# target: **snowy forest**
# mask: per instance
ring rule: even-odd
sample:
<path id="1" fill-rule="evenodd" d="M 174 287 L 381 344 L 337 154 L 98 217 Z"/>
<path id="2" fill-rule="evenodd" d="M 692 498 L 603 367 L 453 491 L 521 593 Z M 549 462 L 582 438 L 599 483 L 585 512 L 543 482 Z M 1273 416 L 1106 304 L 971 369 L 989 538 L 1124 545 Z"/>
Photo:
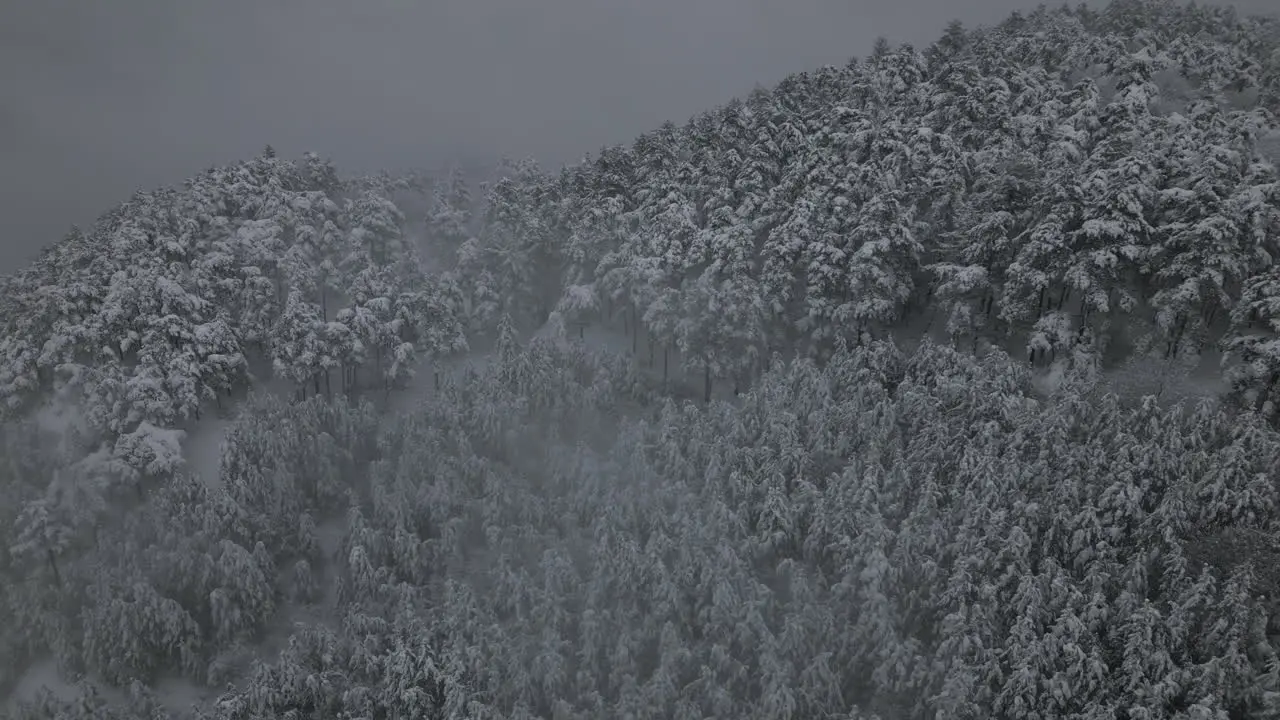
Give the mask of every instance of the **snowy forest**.
<path id="1" fill-rule="evenodd" d="M 1280 718 L 1280 20 L 1169 0 L 1116 0 L 1104 8 L 1041 8 L 980 29 L 954 22 L 926 49 L 879 40 L 868 57 L 803 73 L 555 171 L 510 158 L 481 183 L 460 171 L 347 177 L 319 154 L 288 160 L 274 151 L 133 197 L 0 282 L 0 699 L 0 716 L 17 720 L 407 720 L 411 718 L 1008 720 Z"/>

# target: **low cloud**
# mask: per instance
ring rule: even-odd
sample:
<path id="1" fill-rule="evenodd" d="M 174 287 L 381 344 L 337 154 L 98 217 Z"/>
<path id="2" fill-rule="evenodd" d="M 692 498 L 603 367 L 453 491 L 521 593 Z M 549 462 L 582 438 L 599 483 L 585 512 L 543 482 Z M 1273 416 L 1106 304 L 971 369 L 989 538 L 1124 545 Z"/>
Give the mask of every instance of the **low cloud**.
<path id="1" fill-rule="evenodd" d="M 549 164 L 570 161 L 605 144 L 623 142 L 669 118 L 675 120 L 793 72 L 866 54 L 877 34 L 924 45 L 954 16 L 971 25 L 997 21 L 1011 10 L 1035 7 L 1032 0 L 900 0 L 894 3 L 826 0 L 544 0 L 536 4 L 511 0 L 228 0 L 176 3 L 165 0 L 121 0 L 112 3 L 42 0 L 3 4 L 0 17 L 0 272 L 10 272 L 75 223 L 86 223 L 137 188 L 176 182 L 204 167 L 245 157 L 270 142 L 286 155 L 312 149 L 331 155 L 344 170 L 428 166 L 454 161 L 488 161 L 503 153 L 533 154 Z"/>

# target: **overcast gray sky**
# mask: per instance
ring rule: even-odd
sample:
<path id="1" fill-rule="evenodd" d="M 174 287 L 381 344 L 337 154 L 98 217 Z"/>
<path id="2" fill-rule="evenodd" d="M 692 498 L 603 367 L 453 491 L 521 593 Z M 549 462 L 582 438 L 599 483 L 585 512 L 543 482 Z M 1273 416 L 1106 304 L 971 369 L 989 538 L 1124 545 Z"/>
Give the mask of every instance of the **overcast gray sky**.
<path id="1" fill-rule="evenodd" d="M 138 188 L 177 182 L 203 168 L 247 157 L 269 142 L 289 156 L 311 149 L 332 157 L 342 169 L 404 168 L 495 157 L 503 153 L 531 154 L 551 164 L 572 160 L 605 144 L 623 142 L 667 119 L 680 121 L 701 109 L 798 71 L 866 54 L 877 34 L 924 45 L 954 16 L 971 25 L 995 22 L 1015 8 L 1034 8 L 1034 0 L 187 0 L 10 0 L 0 3 L 0 273 L 9 272 L 76 223 L 87 223 Z"/>

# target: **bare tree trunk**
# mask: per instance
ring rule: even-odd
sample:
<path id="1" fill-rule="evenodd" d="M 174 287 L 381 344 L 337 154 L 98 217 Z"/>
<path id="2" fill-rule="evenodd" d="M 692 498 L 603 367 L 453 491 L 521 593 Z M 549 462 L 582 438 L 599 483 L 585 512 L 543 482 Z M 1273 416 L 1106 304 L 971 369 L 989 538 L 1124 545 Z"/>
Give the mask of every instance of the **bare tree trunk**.
<path id="1" fill-rule="evenodd" d="M 704 365 L 704 402 L 709 404 L 711 400 L 712 381 L 710 365 L 708 363 Z"/>
<path id="2" fill-rule="evenodd" d="M 1165 357 L 1170 358 L 1175 355 L 1179 347 L 1188 320 L 1185 314 L 1180 316 L 1179 323 L 1174 333 L 1168 342 Z"/>
<path id="3" fill-rule="evenodd" d="M 1166 356 L 1166 361 L 1162 367 L 1155 397 L 1158 402 L 1163 394 L 1166 384 L 1172 360 Z"/>
<path id="4" fill-rule="evenodd" d="M 47 560 L 54 576 L 56 585 L 60 588 L 62 585 L 62 578 L 54 551 L 51 549 L 46 549 Z"/>
<path id="5" fill-rule="evenodd" d="M 669 375 L 669 346 L 664 343 L 663 350 L 663 380 L 665 384 L 668 381 Z"/>

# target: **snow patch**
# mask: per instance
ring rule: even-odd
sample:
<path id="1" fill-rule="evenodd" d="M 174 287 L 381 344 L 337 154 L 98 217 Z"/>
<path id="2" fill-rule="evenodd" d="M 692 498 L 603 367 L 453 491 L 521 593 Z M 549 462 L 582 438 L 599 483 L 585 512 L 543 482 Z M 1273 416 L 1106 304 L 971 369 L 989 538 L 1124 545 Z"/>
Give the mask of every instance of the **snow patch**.
<path id="1" fill-rule="evenodd" d="M 18 703 L 34 701 L 42 689 L 46 689 L 59 699 L 71 699 L 77 696 L 77 686 L 62 677 L 53 659 L 45 659 L 34 663 L 22 674 L 11 692 L 5 709 L 11 712 L 17 708 Z"/>
<path id="2" fill-rule="evenodd" d="M 176 719 L 194 718 L 196 709 L 208 704 L 218 694 L 212 689 L 202 687 L 185 678 L 169 677 L 158 680 L 151 689 L 158 703 Z"/>
<path id="3" fill-rule="evenodd" d="M 184 454 L 187 471 L 194 477 L 199 479 L 212 488 L 221 487 L 220 465 L 223 444 L 228 431 L 234 421 L 230 418 L 210 417 L 195 425 L 187 435 L 184 445 Z"/>
<path id="4" fill-rule="evenodd" d="M 55 700 L 72 701 L 82 696 L 82 689 L 78 681 L 69 679 L 60 672 L 54 659 L 44 658 L 31 664 L 18 680 L 8 697 L 0 707 L 4 716 L 17 710 L 19 704 L 37 701 L 43 692 L 48 692 Z M 99 696 L 114 708 L 123 708 L 127 706 L 127 698 L 123 691 L 89 677 L 87 681 L 94 685 Z"/>

